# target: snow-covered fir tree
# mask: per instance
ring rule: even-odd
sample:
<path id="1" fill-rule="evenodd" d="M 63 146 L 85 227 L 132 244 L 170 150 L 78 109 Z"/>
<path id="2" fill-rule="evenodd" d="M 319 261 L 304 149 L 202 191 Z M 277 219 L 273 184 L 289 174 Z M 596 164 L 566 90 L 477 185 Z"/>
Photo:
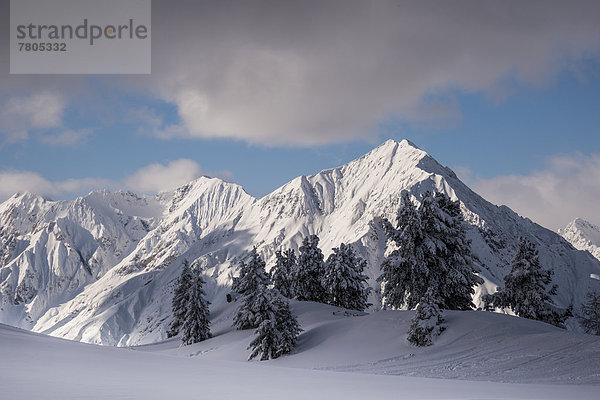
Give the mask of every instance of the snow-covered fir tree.
<path id="1" fill-rule="evenodd" d="M 477 274 L 481 270 L 474 265 L 474 257 L 471 251 L 471 243 L 466 237 L 465 225 L 459 202 L 450 200 L 446 195 L 440 192 L 432 193 L 427 191 L 422 197 L 420 208 L 421 218 L 426 235 L 425 245 L 430 249 L 436 250 L 430 255 L 433 259 L 429 261 L 432 267 L 429 286 L 432 291 L 431 299 L 442 309 L 457 310 L 468 310 L 474 307 L 472 300 L 477 285 L 483 284 L 483 280 Z M 432 290 L 437 288 L 437 292 Z"/>
<path id="2" fill-rule="evenodd" d="M 441 309 L 465 310 L 473 308 L 472 296 L 475 292 L 474 287 L 484 281 L 475 274 L 480 271 L 475 265 L 469 242 L 466 238 L 464 223 L 459 203 L 451 200 L 441 192 L 433 194 L 428 191 L 421 196 L 421 203 L 418 208 L 413 203 L 407 191 L 402 193 L 402 203 L 398 214 L 396 227 L 384 219 L 384 226 L 389 240 L 393 241 L 397 247 L 384 260 L 381 267 L 382 273 L 378 280 L 384 283 L 382 293 L 385 306 L 413 308 L 417 307 L 417 312 L 412 322 L 409 332 L 409 341 L 417 345 L 427 345 L 431 343 L 431 337 L 440 333 Z"/>
<path id="3" fill-rule="evenodd" d="M 543 269 L 540 263 L 537 250 L 534 244 L 525 237 L 520 237 L 517 246 L 517 251 L 511 265 L 511 269 L 504 279 L 504 288 L 498 288 L 496 293 L 484 296 L 483 300 L 487 308 L 509 308 L 517 315 L 521 317 L 545 322 L 561 327 L 569 312 L 558 312 L 550 296 L 556 293 L 557 286 L 553 285 L 548 290 L 547 286 L 551 283 L 553 271 Z"/>
<path id="4" fill-rule="evenodd" d="M 203 287 L 205 283 L 199 270 L 196 268 L 192 270 L 192 281 L 188 290 L 188 300 L 187 311 L 181 325 L 182 339 L 182 345 L 188 345 L 205 340 L 211 337 L 209 315 L 209 303 L 205 298 L 205 293 Z"/>
<path id="5" fill-rule="evenodd" d="M 294 294 L 292 288 L 292 274 L 295 270 L 297 266 L 297 261 L 294 249 L 288 249 L 283 252 L 280 250 L 276 251 L 276 262 L 271 271 L 271 280 L 274 288 L 278 290 L 285 298 L 293 298 Z"/>
<path id="6" fill-rule="evenodd" d="M 278 355 L 288 354 L 293 350 L 297 343 L 298 337 L 302 330 L 296 317 L 292 314 L 289 300 L 288 300 L 280 295 L 274 297 L 274 303 L 277 309 L 276 319 L 277 323 L 277 328 L 281 335 L 281 339 L 279 345 Z"/>
<path id="7" fill-rule="evenodd" d="M 416 346 L 430 346 L 433 342 L 433 337 L 438 336 L 445 328 L 443 324 L 444 319 L 443 318 L 442 313 L 438 305 L 424 297 L 417 307 L 415 317 L 411 320 L 411 324 L 408 331 L 407 341 Z"/>
<path id="8" fill-rule="evenodd" d="M 269 282 L 268 276 L 265 270 L 265 263 L 261 256 L 258 253 L 256 247 L 253 247 L 248 256 L 240 262 L 239 268 L 239 276 L 233 279 L 232 290 L 242 295 L 247 293 L 251 294 L 255 292 L 259 285 Z"/>
<path id="9" fill-rule="evenodd" d="M 296 319 L 291 313 L 288 300 L 283 297 L 276 289 L 271 289 L 261 284 L 257 290 L 253 307 L 253 311 L 258 328 L 256 329 L 254 338 L 248 347 L 251 351 L 249 360 L 258 357 L 262 360 L 265 360 L 277 358 L 292 351 L 297 342 L 297 338 L 301 330 Z"/>
<path id="10" fill-rule="evenodd" d="M 306 301 L 325 302 L 327 297 L 324 289 L 321 283 L 324 272 L 324 257 L 320 248 L 318 247 L 319 239 L 317 235 L 311 235 L 304 238 L 302 245 L 299 249 L 299 254 L 297 266 L 292 275 L 292 289 L 296 297 L 300 300 Z"/>
<path id="11" fill-rule="evenodd" d="M 384 307 L 400 308 L 405 306 L 409 309 L 415 308 L 428 289 L 428 278 L 430 274 L 427 255 L 428 250 L 424 245 L 425 234 L 420 214 L 410 198 L 409 193 L 405 191 L 402 194 L 402 203 L 397 216 L 397 227 L 393 226 L 387 219 L 383 220 L 384 226 L 388 240 L 393 241 L 396 247 L 383 261 L 381 267 L 382 273 L 378 279 L 382 284 L 382 294 L 384 301 Z"/>
<path id="12" fill-rule="evenodd" d="M 589 292 L 587 295 L 587 300 L 581 307 L 581 313 L 579 317 L 580 321 L 586 332 L 592 334 L 596 335 L 600 335 L 600 294 L 596 292 Z"/>
<path id="13" fill-rule="evenodd" d="M 327 303 L 335 306 L 362 311 L 366 309 L 369 305 L 367 301 L 369 292 L 369 289 L 366 284 L 368 277 L 362 273 L 367 265 L 366 261 L 356 254 L 352 246 L 342 243 L 339 248 L 334 248 L 332 253 L 328 258 L 325 264 L 324 274 L 321 283 L 327 295 Z"/>
<path id="14" fill-rule="evenodd" d="M 250 253 L 247 261 L 242 261 L 240 268 L 240 276 L 234 280 L 233 289 L 242 295 L 241 303 L 234 317 L 234 324 L 238 330 L 253 328 L 257 328 L 260 322 L 256 319 L 255 312 L 255 305 L 257 292 L 260 287 L 267 286 L 269 282 L 265 269 L 265 262 L 258 253 L 255 246 Z"/>
<path id="15" fill-rule="evenodd" d="M 466 238 L 465 228 L 459 204 L 450 200 L 444 194 L 427 192 L 423 194 L 418 208 L 414 205 L 408 192 L 402 192 L 402 204 L 398 214 L 396 227 L 384 219 L 384 226 L 389 240 L 393 241 L 397 247 L 384 260 L 381 267 L 382 273 L 378 280 L 383 282 L 383 290 L 384 306 L 413 309 L 425 298 L 442 309 L 467 310 L 473 307 L 472 298 L 475 286 L 484 282 L 475 274 L 480 271 L 474 264 L 469 242 Z"/>
<path id="16" fill-rule="evenodd" d="M 189 289 L 192 282 L 192 275 L 188 260 L 186 259 L 183 263 L 182 271 L 176 283 L 172 303 L 173 320 L 172 320 L 169 331 L 167 332 L 167 336 L 172 337 L 177 335 L 187 312 L 189 301 Z"/>

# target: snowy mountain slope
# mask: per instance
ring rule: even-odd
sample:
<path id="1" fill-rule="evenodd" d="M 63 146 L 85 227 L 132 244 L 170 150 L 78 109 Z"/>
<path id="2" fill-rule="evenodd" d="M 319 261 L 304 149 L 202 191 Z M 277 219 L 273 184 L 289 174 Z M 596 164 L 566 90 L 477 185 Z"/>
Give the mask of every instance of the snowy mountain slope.
<path id="1" fill-rule="evenodd" d="M 406 340 L 406 333 L 415 311 L 381 311 L 368 314 L 356 312 L 317 303 L 292 301 L 292 311 L 297 315 L 303 331 L 300 336 L 298 345 L 292 354 L 267 362 L 272 365 L 300 368 L 359 373 L 502 382 L 577 385 L 600 385 L 600 337 L 566 331 L 540 322 L 485 311 L 444 311 L 448 329 L 435 339 L 434 346 L 421 348 L 410 345 Z M 253 330 L 237 331 L 232 325 L 236 304 L 227 304 L 213 308 L 211 315 L 213 338 L 193 345 L 180 347 L 177 339 L 136 347 L 136 350 L 180 356 L 190 356 L 208 360 L 245 361 L 249 353 L 247 348 L 253 337 Z"/>
<path id="2" fill-rule="evenodd" d="M 55 202 L 27 193 L 14 196 L 0 206 L 0 238 L 3 254 L 0 272 L 0 306 L 2 321 L 18 326 L 31 328 L 36 320 L 51 307 L 69 301 L 85 287 L 101 277 L 132 251 L 139 240 L 145 236 L 161 215 L 161 208 L 152 198 L 140 197 L 130 192 L 113 192 L 99 191 L 71 202 L 61 201 Z"/>
<path id="3" fill-rule="evenodd" d="M 9 256 L 13 260 L 0 270 L 2 300 L 1 321 L 62 337 L 93 343 L 127 345 L 150 343 L 164 339 L 169 322 L 173 282 L 178 275 L 184 257 L 199 264 L 207 277 L 207 294 L 215 306 L 223 302 L 239 259 L 255 244 L 269 266 L 273 264 L 275 251 L 281 247 L 298 249 L 305 234 L 316 233 L 321 239 L 320 245 L 326 257 L 340 242 L 351 243 L 369 262 L 370 285 L 375 288 L 380 264 L 387 248 L 380 217 L 394 219 L 402 190 L 409 190 L 417 200 L 425 190 L 439 190 L 460 201 L 468 224 L 468 236 L 479 259 L 485 284 L 478 288 L 474 301 L 479 304 L 481 295 L 494 290 L 507 272 L 518 236 L 525 235 L 538 246 L 542 263 L 555 271 L 555 281 L 560 287 L 555 301 L 563 307 L 573 304 L 577 308 L 590 288 L 600 289 L 600 281 L 589 278 L 593 274 L 600 275 L 600 262 L 584 252 L 577 251 L 560 236 L 518 215 L 506 207 L 494 206 L 473 192 L 457 178 L 454 173 L 408 141 L 388 141 L 369 153 L 345 165 L 308 176 L 300 176 L 257 201 L 238 185 L 204 177 L 173 191 L 134 201 L 130 211 L 116 207 L 122 214 L 115 213 L 107 198 L 111 196 L 122 198 L 124 194 L 94 193 L 73 202 L 47 202 L 35 197 L 14 207 L 14 198 L 0 206 L 0 219 L 4 209 L 17 210 L 18 218 L 2 220 L 2 232 L 18 232 L 25 242 L 17 242 Z M 55 253 L 55 235 L 35 236 L 37 220 L 41 213 L 47 226 L 64 215 L 83 231 L 72 228 L 59 243 L 73 253 L 67 266 L 58 262 L 69 257 L 34 259 L 30 254 Z M 14 305 L 18 287 L 27 281 L 27 271 L 36 277 L 53 270 L 65 273 L 73 283 L 73 289 L 53 283 L 38 284 L 23 303 Z M 109 252 L 98 253 L 100 239 L 126 247 L 115 260 L 109 260 Z M 64 214 L 63 210 L 80 209 L 79 202 L 90 204 L 88 198 L 99 198 L 94 206 Z M 100 272 L 89 276 L 84 273 L 91 260 L 103 260 L 92 270 Z M 112 235 L 99 235 L 109 229 L 94 229 L 96 220 L 100 226 L 111 225 Z M 136 222 L 148 228 L 131 232 L 128 227 Z M 39 249 L 25 252 L 33 237 Z M 377 289 L 370 301 L 378 305 Z M 81 254 L 79 264 L 75 254 Z"/>
<path id="4" fill-rule="evenodd" d="M 437 339 L 433 347 L 417 349 L 406 344 L 404 334 L 413 312 L 407 311 L 383 311 L 361 316 L 346 316 L 342 310 L 319 304 L 294 302 L 293 310 L 299 317 L 304 329 L 298 347 L 293 354 L 265 362 L 245 362 L 253 330 L 237 331 L 231 328 L 232 304 L 213 309 L 213 339 L 183 348 L 176 339 L 134 348 L 101 347 L 62 340 L 0 325 L 0 385 L 3 397 L 42 399 L 96 399 L 117 398 L 140 399 L 236 399 L 328 399 L 335 398 L 354 399 L 383 398 L 406 399 L 597 399 L 599 376 L 600 337 L 571 333 L 541 323 L 498 314 L 479 312 L 447 312 L 450 328 Z"/>
<path id="5" fill-rule="evenodd" d="M 238 185 L 227 183 L 215 178 L 202 177 L 172 192 L 159 194 L 157 198 L 166 211 L 161 221 L 137 245 L 133 251 L 104 276 L 66 304 L 53 309 L 37 321 L 34 330 L 85 342 L 122 345 L 131 342 L 158 340 L 164 332 L 159 329 L 165 327 L 165 319 L 170 313 L 171 284 L 178 275 L 183 253 L 192 261 L 197 258 L 189 253 L 193 247 L 201 250 L 207 247 L 211 250 L 225 244 L 223 240 L 232 235 L 241 210 L 256 201 Z M 166 268 L 172 264 L 177 268 Z"/>
<path id="6" fill-rule="evenodd" d="M 580 218 L 577 218 L 571 222 L 563 229 L 557 232 L 577 249 L 589 251 L 593 256 L 600 260 L 600 227 Z"/>

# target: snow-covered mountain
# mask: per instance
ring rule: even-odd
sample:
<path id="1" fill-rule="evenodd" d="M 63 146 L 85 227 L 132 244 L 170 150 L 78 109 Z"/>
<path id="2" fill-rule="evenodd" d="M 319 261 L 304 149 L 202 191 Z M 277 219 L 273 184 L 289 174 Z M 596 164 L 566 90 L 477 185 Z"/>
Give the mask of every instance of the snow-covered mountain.
<path id="1" fill-rule="evenodd" d="M 588 290 L 600 288 L 600 263 L 588 253 L 576 250 L 560 236 L 518 215 L 507 207 L 492 205 L 464 185 L 452 171 L 406 140 L 399 143 L 390 140 L 363 156 L 345 165 L 295 179 L 259 200 L 248 195 L 240 186 L 213 178 L 202 177 L 173 191 L 149 197 L 126 192 L 95 192 L 73 201 L 52 202 L 30 194 L 15 195 L 0 206 L 0 322 L 70 339 L 109 345 L 129 345 L 155 342 L 164 338 L 171 317 L 170 306 L 174 281 L 178 275 L 184 258 L 200 264 L 207 279 L 207 294 L 215 306 L 223 302 L 240 258 L 255 244 L 269 266 L 273 264 L 275 251 L 280 248 L 298 248 L 305 235 L 315 233 L 321 238 L 320 245 L 326 256 L 342 242 L 352 244 L 369 262 L 368 273 L 373 288 L 387 246 L 380 217 L 394 219 L 402 190 L 409 190 L 416 198 L 427 189 L 441 191 L 461 202 L 474 252 L 478 256 L 485 284 L 478 288 L 474 300 L 479 305 L 481 295 L 494 290 L 502 281 L 514 252 L 514 246 L 519 236 L 526 236 L 538 246 L 542 263 L 555 271 L 554 280 L 560 286 L 555 299 L 560 306 L 580 305 Z M 371 302 L 377 304 L 377 289 Z"/>
<path id="2" fill-rule="evenodd" d="M 600 227 L 597 226 L 581 218 L 577 218 L 571 222 L 563 229 L 557 232 L 568 241 L 576 248 L 580 250 L 587 250 L 595 257 L 600 260 Z"/>

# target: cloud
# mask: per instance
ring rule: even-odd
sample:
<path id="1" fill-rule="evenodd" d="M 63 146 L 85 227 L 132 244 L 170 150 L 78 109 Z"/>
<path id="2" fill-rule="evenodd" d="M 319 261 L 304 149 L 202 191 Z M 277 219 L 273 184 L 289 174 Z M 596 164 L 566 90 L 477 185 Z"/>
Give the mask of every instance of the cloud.
<path id="1" fill-rule="evenodd" d="M 2 106 L 0 110 L 0 131 L 4 134 L 6 142 L 13 142 L 29 138 L 30 131 L 38 129 L 47 129 L 61 127 L 63 115 L 66 105 L 66 100 L 62 95 L 50 92 L 40 92 L 26 96 L 9 98 Z"/>
<path id="2" fill-rule="evenodd" d="M 186 3 L 178 8 L 162 2 L 153 2 L 153 14 L 159 15 L 152 29 L 169 35 L 153 35 L 153 52 L 160 55 L 153 65 L 154 93 L 177 107 L 181 125 L 153 131 L 158 137 L 231 138 L 272 145 L 311 145 L 376 137 L 378 124 L 391 118 L 422 126 L 432 120 L 449 118 L 450 124 L 460 120 L 459 105 L 447 100 L 447 93 L 456 90 L 470 93 L 482 92 L 497 100 L 506 95 L 505 85 L 545 85 L 560 70 L 575 67 L 580 61 L 600 59 L 600 3 L 592 1 L 569 3 L 556 1 L 498 2 L 390 1 L 300 2 L 240 2 Z M 443 99 L 431 106 L 428 99 Z"/>
<path id="3" fill-rule="evenodd" d="M 520 214 L 528 217 L 534 221 L 553 230 L 562 228 L 569 222 L 577 217 L 583 218 L 595 223 L 600 223 L 600 210 L 598 206 L 600 197 L 600 154 L 593 154 L 589 156 L 578 155 L 554 157 L 549 159 L 546 169 L 533 172 L 529 175 L 515 175 L 501 176 L 489 179 L 469 177 L 464 169 L 460 173 L 475 191 L 491 202 L 498 204 L 505 204 Z"/>
<path id="4" fill-rule="evenodd" d="M 51 181 L 46 179 L 37 173 L 29 171 L 9 171 L 0 171 L 0 199 L 3 200 L 17 193 L 28 192 L 34 193 L 53 198 L 60 198 L 87 193 L 92 190 L 104 188 L 118 188 L 119 186 L 117 182 L 107 179 L 95 178 L 70 179 L 62 181 Z"/>
<path id="5" fill-rule="evenodd" d="M 510 1 L 362 1 L 326 2 L 311 0 L 292 2 L 255 1 L 197 2 L 153 1 L 153 63 L 151 75 L 98 77 L 103 91 L 79 76 L 0 76 L 0 95 L 26 89 L 65 93 L 73 107 L 79 107 L 76 96 L 93 96 L 94 91 L 140 95 L 169 102 L 175 107 L 180 121 L 176 124 L 157 121 L 146 133 L 165 139 L 176 137 L 197 138 L 229 138 L 270 145 L 313 145 L 375 138 L 380 124 L 392 119 L 420 127 L 438 127 L 445 123 L 460 124 L 460 104 L 455 103 L 449 93 L 484 93 L 493 101 L 503 101 L 515 85 L 545 86 L 559 72 L 568 69 L 579 75 L 587 61 L 600 61 L 600 1 L 568 1 L 531 0 L 526 2 Z M 14 140 L 23 139 L 27 130 L 11 130 Z M 8 25 L 8 2 L 4 2 L 5 12 L 0 21 Z M 0 38 L 0 44 L 7 52 L 8 38 Z M 0 64 L 8 71 L 8 58 L 2 58 Z"/>
<path id="6" fill-rule="evenodd" d="M 181 159 L 169 162 L 167 165 L 157 164 L 153 164 L 140 169 L 132 175 L 124 180 L 125 186 L 139 192 L 146 193 L 156 193 L 163 190 L 173 189 L 201 176 L 205 174 L 201 167 L 194 161 L 187 159 Z"/>
<path id="7" fill-rule="evenodd" d="M 5 199 L 16 193 L 25 191 L 37 193 L 44 195 L 50 195 L 55 189 L 52 183 L 42 177 L 38 174 L 33 172 L 27 172 L 10 171 L 6 172 L 0 172 L 0 198 Z"/>
<path id="8" fill-rule="evenodd" d="M 119 180 L 113 180 L 101 178 L 91 178 L 71 179 L 60 181 L 49 181 L 37 173 L 29 171 L 0 171 L 0 199 L 5 199 L 17 193 L 26 191 L 54 198 L 65 198 L 84 194 L 93 190 L 104 189 L 116 190 L 126 189 L 145 194 L 155 194 L 161 191 L 173 189 L 201 176 L 210 175 L 192 160 L 186 159 L 178 159 L 170 162 L 165 165 L 159 164 L 152 164 L 139 169 L 131 175 Z M 220 171 L 213 175 L 229 181 L 233 177 L 229 171 Z"/>

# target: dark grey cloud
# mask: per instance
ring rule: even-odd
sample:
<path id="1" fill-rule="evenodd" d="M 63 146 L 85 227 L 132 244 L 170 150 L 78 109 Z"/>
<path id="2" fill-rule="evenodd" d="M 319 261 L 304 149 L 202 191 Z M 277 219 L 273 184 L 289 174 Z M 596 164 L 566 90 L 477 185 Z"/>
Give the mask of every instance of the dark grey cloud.
<path id="1" fill-rule="evenodd" d="M 176 1 L 153 1 L 153 74 L 147 77 L 127 76 L 102 78 L 109 87 L 143 92 L 176 104 L 181 120 L 181 125 L 166 128 L 155 121 L 157 116 L 149 116 L 154 128 L 150 132 L 161 137 L 225 137 L 272 145 L 308 145 L 374 137 L 379 123 L 391 118 L 411 123 L 435 123 L 459 118 L 459 107 L 449 94 L 454 90 L 503 96 L 507 84 L 544 85 L 558 72 L 567 68 L 576 70 L 583 61 L 600 59 L 600 2 L 596 1 L 287 1 Z M 59 89 L 75 96 L 86 88 L 85 80 L 80 77 L 39 77 L 7 76 L 8 62 L 3 58 L 0 99 L 16 92 Z M 3 24 L 9 13 L 2 12 Z"/>

